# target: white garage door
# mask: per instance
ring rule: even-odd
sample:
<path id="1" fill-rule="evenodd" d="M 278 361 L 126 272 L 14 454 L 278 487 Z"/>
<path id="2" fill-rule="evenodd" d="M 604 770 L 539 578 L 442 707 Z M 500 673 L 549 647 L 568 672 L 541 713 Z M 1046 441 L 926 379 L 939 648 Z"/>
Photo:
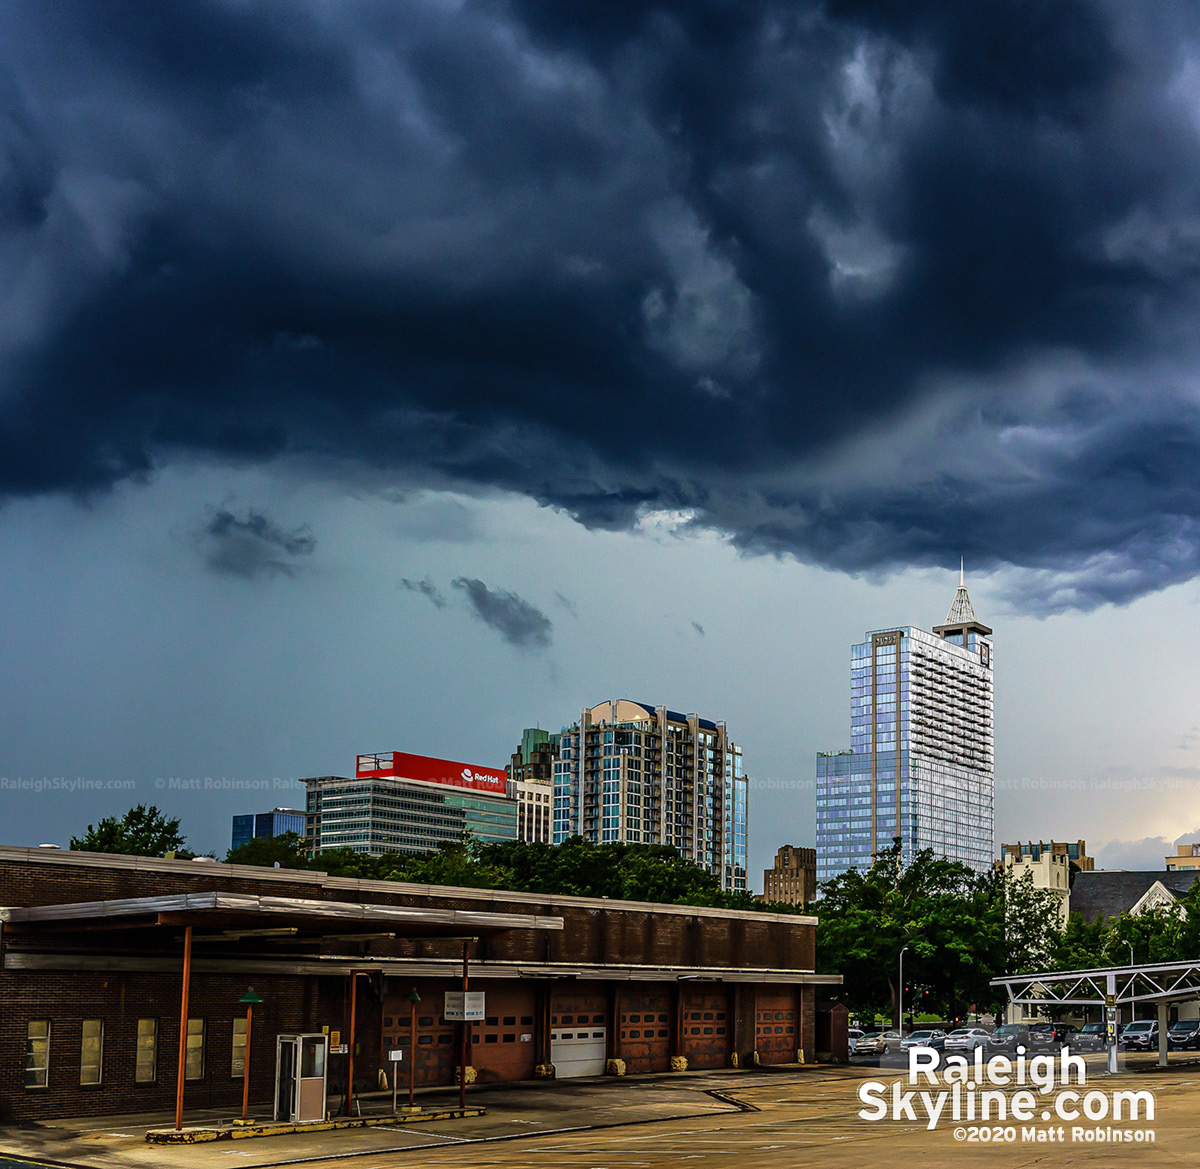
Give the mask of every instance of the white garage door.
<path id="1" fill-rule="evenodd" d="M 606 1027 L 593 1025 L 586 1028 L 575 1029 L 571 1027 L 553 1028 L 551 1035 L 551 1060 L 554 1065 L 557 1079 L 604 1074 L 606 1062 Z"/>

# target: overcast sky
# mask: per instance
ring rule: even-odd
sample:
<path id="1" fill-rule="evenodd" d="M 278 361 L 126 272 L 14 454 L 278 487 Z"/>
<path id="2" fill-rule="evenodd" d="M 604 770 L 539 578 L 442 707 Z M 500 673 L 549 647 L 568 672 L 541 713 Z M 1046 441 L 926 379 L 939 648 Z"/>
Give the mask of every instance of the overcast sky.
<path id="1" fill-rule="evenodd" d="M 872 627 L 943 620 L 965 555 L 976 612 L 996 630 L 998 836 L 1085 837 L 1108 865 L 1161 867 L 1165 849 L 1200 832 L 1197 571 L 1200 566 L 1200 335 L 1200 12 L 1190 3 L 1006 2 L 488 2 L 62 3 L 0 9 L 0 841 L 61 843 L 98 816 L 151 800 L 181 816 L 193 847 L 224 851 L 231 814 L 299 800 L 295 776 L 347 772 L 357 751 L 399 749 L 502 765 L 526 725 L 559 726 L 601 699 L 624 696 L 726 720 L 751 772 L 751 863 L 760 870 L 779 844 L 813 842 L 813 753 L 848 745 L 849 644 Z M 128 787 L 33 791 L 51 777 Z"/>

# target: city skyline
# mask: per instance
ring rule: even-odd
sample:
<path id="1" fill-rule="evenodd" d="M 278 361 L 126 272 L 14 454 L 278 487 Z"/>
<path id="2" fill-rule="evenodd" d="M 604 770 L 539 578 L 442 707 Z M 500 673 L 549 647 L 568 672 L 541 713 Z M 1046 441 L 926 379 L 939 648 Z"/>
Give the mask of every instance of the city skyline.
<path id="1" fill-rule="evenodd" d="M 1200 161 L 1200 16 L 1193 5 L 996 5 L 968 20 L 940 5 L 767 4 L 325 3 L 135 6 L 67 2 L 0 13 L 6 83 L 0 87 L 0 614 L 0 836 L 15 843 L 65 842 L 88 823 L 142 801 L 181 816 L 195 848 L 222 849 L 231 813 L 296 801 L 295 777 L 339 772 L 356 751 L 391 748 L 503 766 L 521 729 L 611 695 L 718 713 L 735 731 L 751 781 L 748 873 L 755 882 L 780 844 L 813 844 L 814 755 L 843 740 L 846 689 L 829 681 L 862 631 L 938 610 L 964 556 L 976 606 L 1005 631 L 996 698 L 997 836 L 1086 836 L 1101 865 L 1155 864 L 1200 831 L 1200 585 L 1200 396 L 1196 383 Z"/>

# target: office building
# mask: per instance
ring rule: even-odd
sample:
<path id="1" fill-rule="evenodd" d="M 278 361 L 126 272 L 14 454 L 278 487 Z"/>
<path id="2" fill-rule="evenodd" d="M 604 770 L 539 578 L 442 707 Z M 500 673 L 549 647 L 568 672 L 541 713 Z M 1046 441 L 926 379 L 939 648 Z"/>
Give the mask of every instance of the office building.
<path id="1" fill-rule="evenodd" d="M 303 779 L 307 789 L 306 845 L 312 854 L 328 849 L 345 848 L 374 856 L 390 852 L 419 853 L 461 840 L 467 834 L 485 843 L 517 840 L 518 802 L 506 796 L 507 774 L 502 770 L 398 752 L 357 755 L 355 778 L 328 776 Z"/>
<path id="2" fill-rule="evenodd" d="M 290 832 L 303 839 L 305 835 L 306 825 L 306 813 L 301 810 L 278 807 L 268 812 L 254 814 L 236 815 L 232 818 L 231 848 L 236 849 L 247 843 L 254 838 L 272 838 Z"/>
<path id="3" fill-rule="evenodd" d="M 804 906 L 816 896 L 816 849 L 785 845 L 777 851 L 773 867 L 764 871 L 764 885 L 763 900 L 800 906 Z"/>
<path id="4" fill-rule="evenodd" d="M 577 835 L 593 843 L 622 842 L 670 845 L 719 879 L 724 890 L 746 890 L 747 786 L 741 751 L 729 737 L 724 723 L 622 699 L 583 709 L 578 722 L 561 731 L 559 760 L 554 764 L 554 844 Z"/>
<path id="5" fill-rule="evenodd" d="M 507 794 L 518 802 L 518 839 L 524 842 L 548 843 L 552 841 L 553 768 L 559 754 L 559 736 L 538 728 L 525 728 L 521 741 L 511 757 L 507 770 L 508 779 Z"/>
<path id="6" fill-rule="evenodd" d="M 1165 857 L 1166 871 L 1195 871 L 1200 872 L 1200 843 L 1177 845 L 1177 855 Z"/>
<path id="7" fill-rule="evenodd" d="M 874 855 L 899 838 L 903 862 L 924 848 L 983 873 L 991 867 L 994 847 L 993 653 L 990 629 L 977 620 L 962 577 L 945 623 L 929 631 L 909 625 L 868 632 L 864 641 L 851 647 L 851 749 L 817 756 L 817 880 L 822 883 L 850 869 L 868 869 Z"/>

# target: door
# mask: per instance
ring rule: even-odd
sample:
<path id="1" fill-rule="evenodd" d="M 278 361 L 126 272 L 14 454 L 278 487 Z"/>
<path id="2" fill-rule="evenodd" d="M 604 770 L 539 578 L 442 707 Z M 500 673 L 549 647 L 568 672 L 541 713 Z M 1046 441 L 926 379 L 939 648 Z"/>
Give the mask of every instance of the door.
<path id="1" fill-rule="evenodd" d="M 289 1122 L 293 1119 L 293 1109 L 296 1092 L 296 1068 L 297 1044 L 295 1038 L 290 1036 L 278 1036 L 277 1041 L 277 1064 L 274 1120 Z"/>
<path id="2" fill-rule="evenodd" d="M 452 982 L 423 982 L 416 984 L 421 998 L 416 1007 L 416 1053 L 414 1079 L 416 1087 L 445 1086 L 455 1082 L 459 1056 L 456 1025 L 446 1020 L 442 1014 L 445 990 L 457 989 Z M 383 1028 L 382 1043 L 383 1050 L 400 1049 L 404 1052 L 403 1065 L 407 1076 L 414 1047 L 410 1024 L 412 1009 L 407 997 L 411 984 L 401 983 L 389 979 L 385 991 L 382 1019 Z"/>
<path id="3" fill-rule="evenodd" d="M 641 1073 L 668 1071 L 670 1066 L 671 991 L 665 987 L 641 984 L 632 984 L 620 990 L 620 1018 L 618 1054 L 626 1062 L 628 1071 Z"/>
<path id="4" fill-rule="evenodd" d="M 684 987 L 682 991 L 683 1015 L 680 1026 L 683 1052 L 691 1068 L 704 1069 L 728 1067 L 730 1030 L 728 994 L 724 990 L 704 991 Z"/>
<path id="5" fill-rule="evenodd" d="M 756 1036 L 756 1046 L 761 1064 L 793 1063 L 797 1059 L 798 1039 L 796 1001 L 798 996 L 792 987 L 764 986 L 758 988 L 755 1032 Z"/>
<path id="6" fill-rule="evenodd" d="M 604 1074 L 607 1050 L 607 1003 L 603 989 L 598 985 L 583 984 L 570 987 L 554 988 L 551 1013 L 551 1059 L 558 1079 Z"/>
<path id="7" fill-rule="evenodd" d="M 532 1079 L 536 1062 L 534 1019 L 535 1015 L 535 994 L 533 985 L 493 985 L 489 983 L 486 992 L 486 1018 L 472 1025 L 472 1046 L 471 1063 L 475 1068 L 480 1082 L 506 1081 Z"/>
<path id="8" fill-rule="evenodd" d="M 326 1105 L 326 1067 L 327 1035 L 308 1035 L 300 1037 L 299 1081 L 297 1095 L 297 1107 L 295 1119 L 299 1121 L 319 1121 L 325 1119 Z"/>

